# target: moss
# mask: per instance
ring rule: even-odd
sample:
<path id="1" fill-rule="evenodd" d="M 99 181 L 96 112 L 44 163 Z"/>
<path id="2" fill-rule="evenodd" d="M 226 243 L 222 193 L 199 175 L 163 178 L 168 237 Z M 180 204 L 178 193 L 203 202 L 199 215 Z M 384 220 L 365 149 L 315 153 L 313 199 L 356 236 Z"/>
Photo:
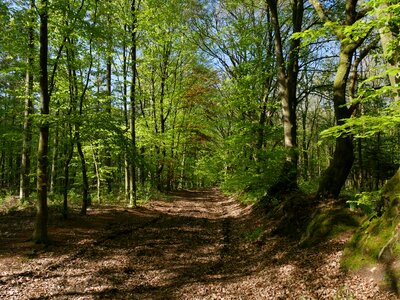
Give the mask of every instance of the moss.
<path id="1" fill-rule="evenodd" d="M 376 264 L 379 260 L 379 255 L 393 235 L 393 230 L 390 228 L 382 228 L 381 224 L 376 218 L 369 223 L 372 223 L 371 228 L 360 228 L 354 235 L 346 247 L 342 260 L 342 267 L 347 270 L 352 269 L 358 269 Z"/>
<path id="2" fill-rule="evenodd" d="M 400 226 L 399 222 L 400 218 L 399 212 L 400 186 L 400 171 L 398 171 L 395 176 L 389 180 L 383 189 L 382 198 L 381 202 L 383 206 L 381 216 L 377 216 L 365 220 L 360 227 L 355 233 L 347 245 L 342 260 L 342 267 L 346 269 L 351 269 L 355 270 L 380 264 L 385 268 L 385 278 L 382 278 L 383 284 L 398 293 L 400 272 L 398 269 L 400 257 L 400 245 L 399 241 L 400 231 Z"/>
<path id="3" fill-rule="evenodd" d="M 300 244 L 305 247 L 312 246 L 318 243 L 326 240 L 330 238 L 334 237 L 343 232 L 352 229 L 354 229 L 359 226 L 359 218 L 346 208 L 340 207 L 332 207 L 329 206 L 320 208 L 316 211 L 308 225 L 305 232 L 302 237 Z"/>

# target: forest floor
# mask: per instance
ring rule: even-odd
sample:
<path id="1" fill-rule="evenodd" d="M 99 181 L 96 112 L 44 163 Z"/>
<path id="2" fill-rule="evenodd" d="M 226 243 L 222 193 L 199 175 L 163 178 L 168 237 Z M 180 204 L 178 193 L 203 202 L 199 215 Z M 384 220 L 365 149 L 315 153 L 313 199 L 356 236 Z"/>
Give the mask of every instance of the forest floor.
<path id="1" fill-rule="evenodd" d="M 28 241 L 33 229 L 33 212 L 21 211 L 0 215 L 0 299 L 394 299 L 390 294 L 379 289 L 376 283 L 367 276 L 341 272 L 340 259 L 348 234 L 341 236 L 312 248 L 300 248 L 295 241 L 272 235 L 273 223 L 265 218 L 264 214 L 252 206 L 245 206 L 230 198 L 222 196 L 217 190 L 187 191 L 174 193 L 166 200 L 156 200 L 137 208 L 127 208 L 115 206 L 90 207 L 87 217 L 74 214 L 67 220 L 62 220 L 59 214 L 53 214 L 49 221 L 49 233 L 54 242 L 44 249 Z M 257 238 L 261 231 L 263 238 Z"/>

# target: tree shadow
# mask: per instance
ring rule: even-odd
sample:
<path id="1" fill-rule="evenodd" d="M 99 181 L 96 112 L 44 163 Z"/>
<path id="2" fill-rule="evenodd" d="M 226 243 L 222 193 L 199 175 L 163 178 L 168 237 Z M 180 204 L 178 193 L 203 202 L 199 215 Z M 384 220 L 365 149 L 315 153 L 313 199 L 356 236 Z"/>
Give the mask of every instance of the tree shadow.
<path id="1" fill-rule="evenodd" d="M 284 284 L 289 281 L 302 282 L 311 294 L 322 272 L 316 270 L 344 246 L 340 243 L 308 249 L 300 248 L 293 240 L 277 236 L 269 236 L 261 247 L 243 238 L 243 228 L 254 227 L 255 217 L 248 210 L 242 214 L 229 215 L 230 210 L 237 210 L 237 203 L 218 196 L 207 196 L 208 191 L 178 192 L 176 198 L 165 202 L 154 202 L 152 206 L 133 209 L 114 207 L 90 210 L 87 217 L 75 216 L 69 220 L 51 224 L 51 232 L 57 241 L 28 263 L 30 272 L 27 276 L 35 279 L 42 285 L 50 284 L 64 287 L 41 295 L 38 299 L 88 297 L 100 299 L 182 299 L 183 293 L 212 285 L 229 286 L 257 276 L 266 276 L 263 272 L 269 272 L 265 286 L 270 285 L 273 281 Z M 0 277 L 0 284 L 6 289 L 11 287 L 11 281 L 19 279 L 26 265 L 20 264 L 21 269 L 16 269 L 9 275 Z M 25 286 L 17 286 L 21 294 L 28 293 Z M 22 254 L 8 250 L 10 257 Z M 209 214 L 204 211 L 211 207 Z"/>

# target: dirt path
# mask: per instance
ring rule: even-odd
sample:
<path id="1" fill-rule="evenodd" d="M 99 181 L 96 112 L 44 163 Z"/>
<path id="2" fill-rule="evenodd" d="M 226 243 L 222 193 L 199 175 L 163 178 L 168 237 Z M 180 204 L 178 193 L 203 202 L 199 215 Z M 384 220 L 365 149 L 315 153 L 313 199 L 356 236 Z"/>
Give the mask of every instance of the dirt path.
<path id="1" fill-rule="evenodd" d="M 31 215 L 3 216 L 0 222 L 0 299 L 336 299 L 390 299 L 389 295 L 379 291 L 374 283 L 353 275 L 344 274 L 339 271 L 339 262 L 344 240 L 337 240 L 313 249 L 299 249 L 294 243 L 282 238 L 266 236 L 264 243 L 252 243 L 248 237 L 263 224 L 262 217 L 249 207 L 245 207 L 213 190 L 205 191 L 187 191 L 171 195 L 171 200 L 151 202 L 148 206 L 132 209 L 113 207 L 90 210 L 87 217 L 75 216 L 66 222 L 56 218 L 51 220 L 50 235 L 56 239 L 54 244 L 45 250 L 38 248 L 34 251 L 26 240 L 32 230 Z M 10 233 L 10 223 L 14 227 Z"/>

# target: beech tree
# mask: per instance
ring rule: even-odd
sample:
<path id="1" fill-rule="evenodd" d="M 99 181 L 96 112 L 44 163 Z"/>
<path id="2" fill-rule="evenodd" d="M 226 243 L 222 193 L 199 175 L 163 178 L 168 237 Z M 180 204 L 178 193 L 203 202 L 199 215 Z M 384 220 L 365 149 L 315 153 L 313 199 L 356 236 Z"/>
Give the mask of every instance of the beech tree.
<path id="1" fill-rule="evenodd" d="M 345 0 L 344 17 L 341 23 L 334 22 L 332 18 L 328 15 L 323 5 L 317 0 L 310 0 L 322 22 L 331 29 L 338 40 L 340 45 L 339 54 L 339 60 L 335 78 L 333 85 L 333 100 L 336 122 L 337 125 L 343 124 L 344 120 L 352 115 L 355 109 L 355 104 L 349 104 L 347 100 L 346 93 L 347 85 L 352 65 L 353 56 L 355 52 L 362 44 L 369 34 L 369 31 L 353 36 L 347 33 L 346 29 L 353 25 L 359 20 L 365 16 L 366 11 L 357 11 L 357 0 Z M 335 152 L 328 168 L 322 176 L 318 190 L 319 195 L 325 197 L 332 196 L 337 198 L 347 178 L 353 164 L 354 158 L 354 151 L 353 138 L 351 135 L 343 134 L 336 138 Z"/>
<path id="2" fill-rule="evenodd" d="M 39 4 L 40 28 L 40 55 L 39 59 L 40 67 L 40 93 L 41 105 L 40 107 L 41 117 L 39 129 L 40 129 L 38 152 L 37 186 L 38 195 L 36 219 L 33 236 L 33 240 L 37 243 L 48 243 L 47 222 L 48 218 L 47 195 L 48 187 L 47 183 L 48 177 L 48 152 L 49 130 L 49 122 L 48 118 L 49 112 L 50 98 L 48 82 L 48 71 L 47 67 L 48 61 L 48 0 L 41 0 Z"/>
<path id="3" fill-rule="evenodd" d="M 274 187 L 274 189 L 280 189 L 293 190 L 297 188 L 297 168 L 298 160 L 297 137 L 297 106 L 298 102 L 297 93 L 297 87 L 299 68 L 299 61 L 300 39 L 292 39 L 288 50 L 287 61 L 285 61 L 285 56 L 279 19 L 278 10 L 278 0 L 267 0 L 271 14 L 271 21 L 274 27 L 275 45 L 275 55 L 277 59 L 278 95 L 282 103 L 282 115 L 284 135 L 284 145 L 287 151 L 286 160 L 280 179 Z M 295 0 L 291 2 L 291 8 L 292 20 L 291 18 L 292 34 L 301 33 L 303 20 L 304 6 L 303 0 Z"/>

